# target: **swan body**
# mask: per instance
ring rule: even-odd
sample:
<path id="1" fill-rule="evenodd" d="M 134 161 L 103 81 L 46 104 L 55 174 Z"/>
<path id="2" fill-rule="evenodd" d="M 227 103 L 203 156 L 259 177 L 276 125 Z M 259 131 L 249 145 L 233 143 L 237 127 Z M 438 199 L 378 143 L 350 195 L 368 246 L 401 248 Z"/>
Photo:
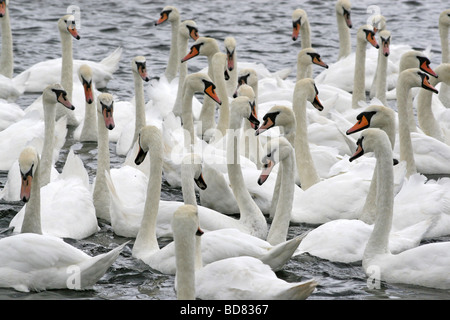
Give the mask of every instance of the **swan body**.
<path id="1" fill-rule="evenodd" d="M 393 186 L 392 152 L 389 140 L 385 132 L 379 129 L 368 128 L 363 132 L 353 159 L 371 150 L 380 164 L 378 173 L 377 204 L 377 217 L 375 221 L 374 228 L 370 236 L 364 251 L 362 263 L 363 269 L 369 277 L 375 268 L 380 280 L 392 283 L 402 283 L 444 289 L 450 289 L 450 271 L 448 267 L 450 260 L 450 243 L 445 242 L 425 244 L 396 254 L 391 253 L 389 249 L 389 234 L 392 226 L 394 197 Z"/>
<path id="2" fill-rule="evenodd" d="M 0 287 L 13 288 L 18 291 L 25 292 L 55 289 L 68 289 L 81 290 L 90 289 L 107 271 L 116 260 L 127 242 L 105 253 L 95 256 L 91 256 L 65 242 L 60 238 L 48 235 L 43 235 L 31 233 L 23 233 L 3 238 L 0 242 Z"/>
<path id="3" fill-rule="evenodd" d="M 271 268 L 260 260 L 249 256 L 237 257 L 219 260 L 203 266 L 201 262 L 201 233 L 198 217 L 196 211 L 196 206 L 190 205 L 183 205 L 174 212 L 173 226 L 176 258 L 176 278 L 175 287 L 178 299 L 230 299 L 234 300 L 241 299 L 251 300 L 258 299 L 306 299 L 312 294 L 318 283 L 312 279 L 299 283 L 289 283 L 278 278 Z"/>

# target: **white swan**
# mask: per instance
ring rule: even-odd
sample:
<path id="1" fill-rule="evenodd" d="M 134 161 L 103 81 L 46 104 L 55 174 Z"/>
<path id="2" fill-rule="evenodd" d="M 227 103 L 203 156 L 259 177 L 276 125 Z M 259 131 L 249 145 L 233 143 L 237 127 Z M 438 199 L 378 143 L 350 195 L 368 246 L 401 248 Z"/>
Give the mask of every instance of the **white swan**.
<path id="1" fill-rule="evenodd" d="M 335 8 L 337 23 L 339 38 L 339 48 L 338 61 L 346 57 L 351 54 L 351 49 L 350 28 L 352 28 L 351 13 L 351 4 L 349 0 L 338 0 L 335 4 Z"/>
<path id="2" fill-rule="evenodd" d="M 191 37 L 194 41 L 198 39 L 198 30 L 195 21 L 191 20 L 186 20 L 180 23 L 178 34 L 178 56 L 183 57 L 187 54 L 189 37 L 190 39 Z M 172 111 L 175 115 L 175 116 L 181 117 L 182 102 L 183 88 L 184 82 L 188 72 L 187 62 L 179 65 L 179 73 L 177 94 L 174 105 Z"/>
<path id="3" fill-rule="evenodd" d="M 450 289 L 450 270 L 448 266 L 450 262 L 450 242 L 445 242 L 425 244 L 402 252 L 398 254 L 392 254 L 389 249 L 389 234 L 392 226 L 394 195 L 394 178 L 392 162 L 392 153 L 390 143 L 386 134 L 381 129 L 368 129 L 363 132 L 359 141 L 358 149 L 352 159 L 358 157 L 367 152 L 373 152 L 379 164 L 378 177 L 379 183 L 377 189 L 377 211 L 375 224 L 364 251 L 362 263 L 363 268 L 368 276 L 373 276 L 375 271 L 379 281 L 385 281 L 389 283 L 403 283 L 442 289 Z"/>
<path id="4" fill-rule="evenodd" d="M 208 61 L 208 66 L 207 70 L 208 74 L 213 81 L 215 81 L 214 74 L 213 61 L 213 56 L 220 51 L 218 44 L 216 39 L 208 37 L 199 37 L 192 45 L 189 52 L 186 56 L 181 59 L 181 64 L 197 56 L 206 56 Z M 214 129 L 216 125 L 215 118 L 215 102 L 210 100 L 211 99 L 206 99 L 203 103 L 203 107 L 199 119 L 201 122 L 201 130 L 197 133 L 203 140 L 208 141 L 211 139 Z M 221 76 L 223 77 L 223 73 Z"/>
<path id="5" fill-rule="evenodd" d="M 238 64 L 236 47 L 237 47 L 235 37 L 229 36 L 224 39 L 224 44 L 225 52 L 227 56 L 227 67 L 228 79 L 226 79 L 228 97 L 232 97 L 237 87 L 238 81 Z"/>
<path id="6" fill-rule="evenodd" d="M 178 299 L 228 299 L 232 300 L 279 299 L 306 299 L 312 294 L 318 283 L 313 279 L 298 283 L 289 283 L 278 278 L 268 265 L 253 257 L 234 257 L 213 262 L 202 267 L 200 250 L 201 244 L 201 232 L 196 207 L 191 205 L 183 205 L 174 212 L 173 226 L 176 257 L 176 278 L 175 287 Z"/>
<path id="7" fill-rule="evenodd" d="M 29 147 L 21 153 L 19 160 L 21 179 L 21 190 L 20 199 L 26 203 L 11 221 L 9 226 L 14 228 L 14 233 L 23 233 L 30 232 L 63 238 L 82 239 L 89 237 L 100 230 L 98 225 L 89 185 L 89 178 L 81 160 L 70 151 L 62 172 L 55 180 L 41 187 L 42 168 L 43 164 L 34 147 Z"/>
<path id="8" fill-rule="evenodd" d="M 292 40 L 295 41 L 300 37 L 301 41 L 301 49 L 311 48 L 311 43 L 310 24 L 307 15 L 306 11 L 302 9 L 295 9 L 292 14 L 292 21 L 293 27 L 292 36 Z M 304 71 L 306 77 L 312 78 L 312 66 L 307 66 Z M 299 69 L 297 65 L 297 70 Z M 297 80 L 299 79 L 297 75 Z"/>
<path id="9" fill-rule="evenodd" d="M 28 233 L 8 236 L 0 240 L 0 287 L 7 288 L 13 288 L 18 291 L 25 292 L 58 289 L 84 290 L 92 288 L 99 279 L 101 279 L 118 257 L 128 241 L 107 252 L 96 256 L 91 256 L 67 243 L 63 239 L 51 236 Z"/>
<path id="10" fill-rule="evenodd" d="M 120 129 L 116 138 L 112 137 L 108 138 L 112 141 L 116 141 L 116 153 L 119 155 L 126 155 L 133 147 L 136 143 L 139 132 L 146 125 L 147 119 L 146 107 L 145 100 L 144 81 L 147 82 L 150 80 L 147 70 L 146 59 L 144 56 L 135 56 L 131 61 L 130 65 L 132 70 L 135 96 L 133 101 L 115 101 L 115 120 Z M 121 110 L 133 110 L 129 115 L 116 113 Z"/>
<path id="11" fill-rule="evenodd" d="M 179 41 L 178 37 L 180 22 L 180 14 L 177 8 L 173 6 L 165 6 L 160 13 L 160 17 L 154 25 L 159 25 L 165 22 L 165 21 L 169 21 L 171 25 L 171 42 L 169 54 L 169 58 L 167 64 L 165 72 L 165 76 L 170 84 L 177 75 L 179 70 L 180 62 L 178 55 L 179 53 L 178 41 Z"/>
<path id="12" fill-rule="evenodd" d="M 381 46 L 378 51 L 378 58 L 377 67 L 369 96 L 371 98 L 375 97 L 381 101 L 385 105 L 387 105 L 386 95 L 387 87 L 387 72 L 390 50 L 391 32 L 387 30 L 381 30 L 379 33 L 379 38 Z"/>
<path id="13" fill-rule="evenodd" d="M 450 144 L 450 125 L 449 118 L 450 114 L 440 99 L 435 97 L 431 91 L 427 90 L 420 90 L 415 100 L 417 107 L 417 118 L 420 129 L 426 134 L 440 141 Z M 442 84 L 450 85 L 450 63 L 444 63 L 435 68 L 435 71 L 439 78 L 430 78 L 430 84 L 435 87 L 441 82 L 440 90 L 442 90 Z"/>
<path id="14" fill-rule="evenodd" d="M 315 64 L 327 69 L 328 65 L 322 60 L 320 54 L 317 53 L 315 49 L 311 48 L 305 48 L 300 51 L 297 56 L 297 70 L 296 81 L 300 80 L 304 78 L 312 78 L 312 65 Z"/>
<path id="15" fill-rule="evenodd" d="M 149 126 L 141 131 L 142 144 L 150 143 L 148 152 L 151 158 L 150 163 L 156 163 L 151 168 L 149 183 L 145 203 L 144 212 L 132 252 L 134 257 L 141 260 L 154 269 L 166 274 L 176 274 L 174 243 L 172 242 L 160 249 L 157 239 L 157 218 L 161 192 L 155 180 L 160 180 L 162 162 L 159 153 L 161 153 L 161 136 L 157 128 Z M 236 256 L 249 255 L 257 258 L 269 265 L 274 271 L 282 268 L 298 246 L 303 236 L 297 237 L 288 241 L 285 239 L 275 246 L 266 241 L 235 229 L 225 228 L 206 232 L 202 248 L 202 264 L 208 264 L 214 261 Z M 200 188 L 208 188 L 202 179 L 201 166 L 201 158 L 188 154 L 183 160 L 182 168 L 183 182 L 182 188 L 184 203 L 197 206 L 195 195 L 194 180 Z M 286 230 L 276 230 L 282 237 L 287 238 L 287 227 Z M 138 163 L 143 160 L 137 156 Z M 289 215 L 286 222 L 289 224 Z M 274 229 L 277 223 L 273 223 Z M 179 206 L 183 205 L 180 201 Z M 113 191 L 114 186 L 111 185 Z"/>

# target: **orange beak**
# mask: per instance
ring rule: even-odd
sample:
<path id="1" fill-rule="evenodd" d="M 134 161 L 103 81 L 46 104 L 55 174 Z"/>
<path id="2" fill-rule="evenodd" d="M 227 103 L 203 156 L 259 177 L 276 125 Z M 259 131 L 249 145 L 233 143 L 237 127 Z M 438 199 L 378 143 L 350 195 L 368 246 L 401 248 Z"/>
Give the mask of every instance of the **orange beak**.
<path id="1" fill-rule="evenodd" d="M 112 130 L 115 126 L 113 115 L 113 107 L 103 106 L 102 107 L 102 112 L 106 128 L 110 130 Z"/>
<path id="2" fill-rule="evenodd" d="M 258 135 L 266 131 L 274 126 L 274 122 L 268 117 L 263 124 L 263 125 L 256 130 L 255 135 Z"/>
<path id="3" fill-rule="evenodd" d="M 22 175 L 22 180 L 20 194 L 20 199 L 24 202 L 28 202 L 30 198 L 31 194 L 31 188 L 32 180 L 33 178 L 31 174 L 24 174 L 26 175 Z"/>
<path id="4" fill-rule="evenodd" d="M 211 98 L 220 105 L 222 104 L 222 103 L 217 94 L 213 85 L 209 85 L 209 86 L 205 88 L 204 92 Z"/>
<path id="5" fill-rule="evenodd" d="M 4 0 L 0 2 L 0 18 L 4 16 L 5 16 L 6 12 L 6 1 Z"/>
<path id="6" fill-rule="evenodd" d="M 198 55 L 199 55 L 199 50 L 197 46 L 192 46 L 190 52 L 183 58 L 182 58 L 181 62 L 184 62 Z"/>
<path id="7" fill-rule="evenodd" d="M 75 39 L 79 40 L 80 38 L 80 37 L 77 30 L 74 22 L 72 22 L 67 28 L 69 32 Z"/>
<path id="8" fill-rule="evenodd" d="M 71 110 L 74 110 L 75 108 L 71 103 L 66 97 L 64 93 L 62 92 L 60 92 L 58 96 L 57 101 L 62 104 L 67 108 Z"/>
<path id="9" fill-rule="evenodd" d="M 362 116 L 361 120 L 355 124 L 352 128 L 348 129 L 346 132 L 347 135 L 360 131 L 370 126 L 368 119 L 364 116 Z"/>
<path id="10" fill-rule="evenodd" d="M 379 47 L 379 46 L 375 37 L 375 33 L 372 31 L 368 31 L 367 34 L 366 38 L 369 43 L 374 47 L 378 49 Z"/>
<path id="11" fill-rule="evenodd" d="M 313 63 L 317 65 L 321 66 L 325 68 L 328 68 L 328 65 L 322 61 L 320 57 L 318 56 L 314 56 L 313 59 Z"/>
<path id="12" fill-rule="evenodd" d="M 295 41 L 298 39 L 301 25 L 300 26 L 300 21 L 297 21 L 293 23 L 293 29 L 292 36 L 292 40 Z"/>
<path id="13" fill-rule="evenodd" d="M 92 103 L 94 99 L 93 100 L 93 95 L 91 83 L 90 83 L 83 81 L 83 85 L 85 94 L 85 99 L 88 104 L 90 104 Z"/>
<path id="14" fill-rule="evenodd" d="M 427 63 L 425 60 L 420 66 L 420 69 L 435 77 L 436 79 L 438 76 L 435 72 L 435 71 L 431 69 L 431 68 Z"/>
<path id="15" fill-rule="evenodd" d="M 422 82 L 422 88 L 429 90 L 437 94 L 438 92 L 438 90 L 430 84 L 428 75 L 426 75 L 424 74 Z"/>
<path id="16" fill-rule="evenodd" d="M 270 174 L 275 164 L 273 161 L 269 160 L 267 164 L 264 165 L 262 171 L 258 180 L 258 184 L 261 185 L 266 181 Z"/>
<path id="17" fill-rule="evenodd" d="M 191 28 L 190 35 L 190 36 L 194 41 L 198 39 L 199 38 L 198 31 L 196 28 Z"/>
<path id="18" fill-rule="evenodd" d="M 157 25 L 158 25 L 168 20 L 168 12 L 161 12 L 160 17 L 156 23 L 154 24 Z"/>

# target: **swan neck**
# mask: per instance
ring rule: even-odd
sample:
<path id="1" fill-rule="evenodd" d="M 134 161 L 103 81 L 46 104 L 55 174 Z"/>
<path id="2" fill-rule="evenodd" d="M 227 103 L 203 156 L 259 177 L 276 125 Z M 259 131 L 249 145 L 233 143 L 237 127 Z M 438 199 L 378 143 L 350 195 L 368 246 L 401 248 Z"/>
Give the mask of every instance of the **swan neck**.
<path id="1" fill-rule="evenodd" d="M 41 204 L 40 197 L 40 174 L 39 169 L 35 171 L 35 175 L 32 181 L 31 190 L 32 190 L 29 201 L 26 205 L 25 210 L 21 231 L 21 233 L 31 233 L 42 234 L 40 208 Z"/>
<path id="2" fill-rule="evenodd" d="M 6 5 L 5 11 L 5 15 L 1 19 L 2 44 L 1 54 L 0 59 L 0 73 L 6 77 L 11 79 L 13 76 L 14 67 L 13 48 L 12 33 L 10 24 L 9 9 Z"/>
<path id="3" fill-rule="evenodd" d="M 229 127 L 230 110 L 229 109 L 229 102 L 226 83 L 223 73 L 225 66 L 221 64 L 216 64 L 214 67 L 214 83 L 215 81 L 218 96 L 222 103 L 219 107 L 219 117 L 216 129 L 217 134 L 221 137 L 225 137 L 226 131 Z M 216 141 L 218 141 L 220 137 L 216 137 Z"/>
<path id="4" fill-rule="evenodd" d="M 60 33 L 61 38 L 62 52 L 62 59 L 61 80 L 61 84 L 64 89 L 67 93 L 67 99 L 72 102 L 73 82 L 73 46 L 72 35 L 65 33 Z"/>
<path id="5" fill-rule="evenodd" d="M 384 56 L 383 51 L 384 50 L 379 49 L 378 61 L 376 75 L 376 92 L 375 96 L 385 105 L 387 105 L 386 95 L 387 85 L 387 71 L 388 57 Z"/>
<path id="6" fill-rule="evenodd" d="M 311 41 L 310 26 L 309 21 L 306 20 L 305 23 L 302 24 L 300 29 L 301 39 L 301 45 L 302 49 L 309 48 L 311 48 Z"/>
<path id="7" fill-rule="evenodd" d="M 298 173 L 301 181 L 301 187 L 304 191 L 316 183 L 320 181 L 319 177 L 312 158 L 308 141 L 308 135 L 307 131 L 308 125 L 307 121 L 306 108 L 307 101 L 301 91 L 294 92 L 294 99 L 293 108 L 296 120 L 296 129 L 294 141 L 295 143 L 295 155 Z"/>
<path id="8" fill-rule="evenodd" d="M 173 108 L 173 111 L 176 117 L 181 115 L 183 91 L 183 87 L 188 71 L 188 61 L 179 64 L 179 77 L 177 95 Z M 187 53 L 188 43 L 188 39 L 184 38 L 183 36 L 179 35 L 178 41 L 179 49 L 179 57 L 184 57 Z"/>
<path id="9" fill-rule="evenodd" d="M 339 60 L 347 56 L 351 53 L 351 46 L 350 31 L 346 24 L 346 23 L 343 16 L 339 15 L 337 15 L 337 22 L 339 37 L 339 51 L 338 60 Z"/>
<path id="10" fill-rule="evenodd" d="M 271 224 L 267 238 L 267 240 L 270 244 L 275 245 L 286 241 L 293 204 L 294 190 L 295 185 L 294 176 L 294 156 L 292 152 L 289 156 L 284 159 L 280 164 L 283 167 L 280 173 L 282 175 L 280 183 L 279 196 L 273 220 Z"/>
<path id="11" fill-rule="evenodd" d="M 400 78 L 398 82 L 397 89 L 398 118 L 399 128 L 400 150 L 400 161 L 406 161 L 406 178 L 417 172 L 414 156 L 411 138 L 411 133 L 408 119 L 407 100 L 409 96 L 410 90 L 404 82 Z"/>
<path id="12" fill-rule="evenodd" d="M 135 95 L 135 129 L 133 141 L 133 145 L 135 144 L 138 138 L 139 134 L 141 130 L 146 124 L 145 103 L 144 90 L 144 86 L 142 78 L 137 74 L 133 72 L 134 77 Z"/>
<path id="13" fill-rule="evenodd" d="M 40 172 L 40 186 L 42 187 L 46 185 L 50 182 L 51 176 L 51 172 L 53 164 L 54 135 L 55 131 L 55 124 L 56 110 L 57 106 L 54 104 L 49 104 L 44 102 L 44 124 L 45 128 L 43 148 L 41 154 L 41 159 L 39 168 Z"/>
<path id="14" fill-rule="evenodd" d="M 194 176 L 192 168 L 192 164 L 182 164 L 181 171 L 181 177 L 182 191 L 184 204 L 197 205 L 196 194 L 195 196 Z"/>
<path id="15" fill-rule="evenodd" d="M 448 39 L 449 33 L 448 26 L 442 25 L 441 26 L 440 24 L 439 29 L 441 44 L 442 58 L 442 63 L 448 63 L 450 62 L 449 51 L 449 43 Z"/>
<path id="16" fill-rule="evenodd" d="M 366 49 L 366 44 L 365 40 L 363 41 L 358 41 L 357 43 L 355 55 L 355 61 L 354 80 L 352 96 L 352 108 L 358 109 L 359 107 L 358 102 L 362 100 L 362 101 L 366 101 L 365 86 L 365 71 Z"/>
<path id="17" fill-rule="evenodd" d="M 141 223 L 133 248 L 133 255 L 137 257 L 141 254 L 148 255 L 159 250 L 159 248 L 156 231 L 157 225 L 157 218 L 161 193 L 162 173 L 162 155 L 159 153 L 149 151 L 150 155 L 150 174 L 148 183 L 147 194 L 144 209 L 144 214 Z M 161 150 L 163 149 L 155 148 Z"/>
<path id="18" fill-rule="evenodd" d="M 417 99 L 417 115 L 419 126 L 423 132 L 427 135 L 435 138 L 443 142 L 444 142 L 444 138 L 442 134 L 441 128 L 439 123 L 434 116 L 432 108 L 432 97 L 433 93 L 428 90 L 420 90 Z"/>
<path id="19" fill-rule="evenodd" d="M 178 18 L 177 20 L 173 21 L 171 27 L 171 45 L 169 54 L 169 58 L 167 66 L 165 73 L 167 79 L 169 83 L 176 77 L 180 63 L 179 59 L 178 58 L 178 40 L 179 26 L 180 22 Z"/>
<path id="20" fill-rule="evenodd" d="M 181 116 L 183 128 L 184 136 L 184 146 L 186 150 L 189 150 L 190 146 L 195 144 L 195 134 L 192 110 L 192 103 L 194 92 L 189 86 L 189 85 L 186 81 L 184 84 L 184 90 Z"/>
<path id="21" fill-rule="evenodd" d="M 95 106 L 95 102 L 90 103 L 86 102 L 85 103 L 85 115 L 82 130 L 80 136 L 80 140 L 83 141 L 97 141 L 97 111 Z"/>
<path id="22" fill-rule="evenodd" d="M 394 193 L 394 178 L 392 162 L 392 149 L 385 147 L 387 148 L 378 148 L 375 151 L 375 156 L 379 164 L 377 167 L 377 176 L 376 215 L 374 228 L 368 240 L 364 254 L 365 259 L 369 258 L 375 254 L 389 253 L 389 234 L 391 229 L 393 213 Z"/>

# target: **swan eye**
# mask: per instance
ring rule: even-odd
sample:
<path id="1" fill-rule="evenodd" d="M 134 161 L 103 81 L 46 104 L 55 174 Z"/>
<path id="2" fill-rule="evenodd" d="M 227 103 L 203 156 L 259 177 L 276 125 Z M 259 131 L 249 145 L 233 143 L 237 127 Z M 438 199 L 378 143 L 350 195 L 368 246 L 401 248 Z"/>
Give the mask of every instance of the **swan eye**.
<path id="1" fill-rule="evenodd" d="M 268 153 L 266 157 L 270 158 L 272 155 L 272 153 Z M 265 167 L 266 168 L 267 168 L 269 164 L 268 163 L 264 165 Z"/>

